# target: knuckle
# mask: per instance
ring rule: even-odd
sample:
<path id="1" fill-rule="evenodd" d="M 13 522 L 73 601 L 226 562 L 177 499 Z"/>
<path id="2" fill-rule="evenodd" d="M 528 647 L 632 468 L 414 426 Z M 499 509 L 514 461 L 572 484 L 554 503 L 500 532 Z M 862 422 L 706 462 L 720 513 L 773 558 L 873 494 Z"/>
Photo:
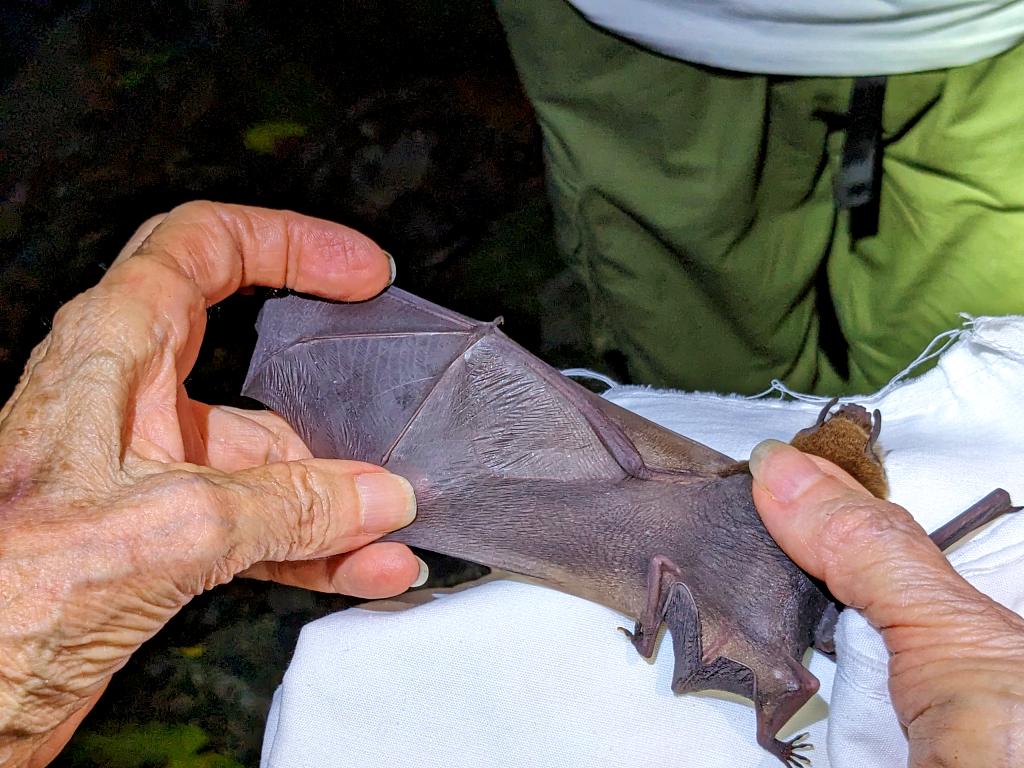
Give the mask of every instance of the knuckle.
<path id="1" fill-rule="evenodd" d="M 161 492 L 180 498 L 188 497 L 203 501 L 213 501 L 216 495 L 216 485 L 211 479 L 200 473 L 186 469 L 166 469 L 154 474 Z"/>
<path id="2" fill-rule="evenodd" d="M 925 534 L 906 511 L 894 504 L 859 496 L 852 496 L 837 502 L 828 512 L 818 534 L 818 543 L 826 571 L 826 578 L 837 578 L 841 581 L 857 582 L 857 574 L 877 568 L 890 570 L 903 567 L 905 559 L 912 553 L 919 550 L 918 543 Z"/>
<path id="3" fill-rule="evenodd" d="M 320 548 L 332 538 L 334 532 L 333 507 L 331 494 L 314 471 L 302 462 L 283 463 L 285 475 L 286 491 L 292 505 L 294 532 L 298 539 L 298 543 L 305 548 L 315 550 Z"/>
<path id="4" fill-rule="evenodd" d="M 201 224 L 209 224 L 219 221 L 220 206 L 211 200 L 198 199 L 185 202 L 173 208 L 166 217 L 176 220 L 182 219 L 190 223 Z"/>
<path id="5" fill-rule="evenodd" d="M 52 324 L 53 333 L 58 333 L 76 325 L 76 317 L 80 314 L 82 306 L 84 302 L 85 293 L 83 293 L 60 306 L 55 313 Z"/>
<path id="6" fill-rule="evenodd" d="M 84 292 L 60 307 L 55 314 L 52 327 L 48 360 L 67 361 L 77 360 L 95 348 L 98 340 L 118 332 L 117 326 L 111 327 L 110 322 L 117 319 L 117 314 L 94 288 Z"/>
<path id="7" fill-rule="evenodd" d="M 909 515 L 896 505 L 877 501 L 864 497 L 851 497 L 837 502 L 828 512 L 821 530 L 821 540 L 823 545 L 830 549 L 847 549 L 865 544 L 875 547 L 882 541 L 892 538 L 906 536 L 915 525 Z"/>
<path id="8" fill-rule="evenodd" d="M 236 525 L 236 520 L 224 498 L 221 487 L 214 479 L 203 474 L 182 469 L 174 469 L 158 473 L 150 486 L 143 489 L 144 501 L 156 525 L 151 526 L 152 533 L 185 546 L 182 551 L 188 559 L 197 562 L 210 562 L 222 556 L 233 540 L 232 532 Z"/>
<path id="9" fill-rule="evenodd" d="M 236 258 L 225 258 L 225 255 L 234 254 L 244 250 L 239 240 L 239 217 L 232 207 L 204 200 L 186 202 L 172 210 L 163 224 L 162 237 L 150 238 L 140 251 L 144 251 L 184 276 L 191 285 L 214 285 L 219 290 L 234 290 L 241 278 L 241 261 Z"/>
<path id="10" fill-rule="evenodd" d="M 135 350 L 149 335 L 149 328 L 147 306 L 136 295 L 114 295 L 103 287 L 96 287 L 81 294 L 60 308 L 55 316 L 53 327 L 50 358 L 76 363 L 84 358 L 93 358 L 122 367 L 129 356 L 128 350 Z"/>

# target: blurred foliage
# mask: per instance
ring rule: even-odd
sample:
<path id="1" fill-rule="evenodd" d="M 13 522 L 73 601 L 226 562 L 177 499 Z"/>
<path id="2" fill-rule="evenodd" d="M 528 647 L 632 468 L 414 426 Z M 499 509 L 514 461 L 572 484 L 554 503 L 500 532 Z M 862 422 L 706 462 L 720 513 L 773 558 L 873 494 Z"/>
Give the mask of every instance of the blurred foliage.
<path id="1" fill-rule="evenodd" d="M 7 398 L 32 346 L 45 335 L 58 305 L 97 281 L 139 222 L 186 200 L 200 197 L 293 209 L 346 223 L 371 235 L 397 257 L 401 286 L 485 320 L 503 314 L 506 332 L 556 365 L 593 363 L 583 337 L 583 302 L 552 246 L 537 127 L 515 76 L 494 11 L 487 0 L 353 0 L 341 3 L 204 0 L 170 4 L 151 0 L 5 0 L 0 9 L 0 395 Z M 59 763 L 81 766 L 217 766 L 257 764 L 266 711 L 303 623 L 355 601 L 268 584 L 237 581 L 194 600 L 119 673 Z M 236 296 L 212 310 L 204 347 L 186 387 L 198 399 L 245 406 L 238 393 L 255 337 L 253 324 L 262 296 Z M 427 554 L 435 587 L 480 575 L 483 569 Z"/>
<path id="2" fill-rule="evenodd" d="M 398 258 L 402 285 L 452 305 L 449 269 L 463 272 L 477 242 L 492 235 L 497 221 L 543 199 L 537 128 L 508 58 L 502 33 L 486 0 L 322 4 L 309 2 L 288 5 L 238 0 L 206 0 L 184 4 L 108 0 L 88 4 L 31 1 L 0 4 L 0 26 L 22 58 L 5 56 L 0 111 L 0 296 L 9 297 L 0 334 L 0 383 L 8 392 L 29 348 L 47 332 L 48 319 L 60 303 L 96 281 L 133 228 L 150 215 L 197 196 L 292 209 L 349 223 L 377 239 Z M 528 288 L 518 275 L 498 293 L 489 286 L 461 286 L 458 292 L 489 293 L 489 313 L 519 314 L 516 299 Z M 553 274 L 561 269 L 547 238 L 523 245 L 529 252 L 503 254 L 514 263 L 536 262 Z M 540 337 L 536 323 L 524 342 Z M 236 324 L 251 327 L 251 316 Z"/>
<path id="3" fill-rule="evenodd" d="M 297 122 L 285 120 L 277 121 L 264 121 L 251 126 L 245 131 L 244 138 L 245 147 L 252 151 L 264 154 L 273 154 L 277 149 L 278 143 L 292 139 L 298 139 L 306 135 L 307 130 L 305 126 Z"/>
<path id="4" fill-rule="evenodd" d="M 75 744 L 68 757 L 72 765 L 90 765 L 99 763 L 109 768 L 149 768 L 153 766 L 165 766 L 169 768 L 241 768 L 241 764 L 223 755 L 203 750 L 210 738 L 197 726 L 170 726 L 158 723 L 125 728 L 115 734 L 85 733 Z"/>

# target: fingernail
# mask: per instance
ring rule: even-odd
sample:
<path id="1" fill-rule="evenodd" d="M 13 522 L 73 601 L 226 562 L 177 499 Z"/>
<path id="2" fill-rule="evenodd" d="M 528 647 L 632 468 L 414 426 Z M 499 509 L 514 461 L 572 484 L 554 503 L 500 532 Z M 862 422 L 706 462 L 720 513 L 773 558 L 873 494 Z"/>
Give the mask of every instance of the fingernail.
<path id="1" fill-rule="evenodd" d="M 823 474 L 816 464 L 795 448 L 777 440 L 770 439 L 761 442 L 752 450 L 749 461 L 750 470 L 756 482 L 776 499 L 783 502 L 790 502 L 799 497 L 808 487 L 821 478 Z"/>
<path id="2" fill-rule="evenodd" d="M 355 484 L 361 506 L 362 530 L 367 533 L 383 533 L 392 531 L 409 524 L 415 518 L 416 506 L 414 492 L 409 482 L 400 476 L 384 472 L 373 472 L 356 475 Z"/>
<path id="3" fill-rule="evenodd" d="M 416 557 L 419 566 L 419 570 L 417 578 L 410 586 L 410 588 L 414 588 L 419 587 L 425 584 L 429 577 L 429 569 L 426 563 L 418 557 Z"/>
<path id="4" fill-rule="evenodd" d="M 389 261 L 390 275 L 386 288 L 390 287 L 395 281 L 397 273 L 397 268 L 396 263 L 392 255 L 388 251 L 383 251 Z"/>

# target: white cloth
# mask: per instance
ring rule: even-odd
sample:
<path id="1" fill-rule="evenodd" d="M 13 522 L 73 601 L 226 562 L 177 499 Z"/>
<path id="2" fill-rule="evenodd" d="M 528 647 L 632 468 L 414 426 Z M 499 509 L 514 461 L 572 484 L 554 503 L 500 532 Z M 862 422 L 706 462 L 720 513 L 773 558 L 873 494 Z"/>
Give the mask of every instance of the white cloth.
<path id="1" fill-rule="evenodd" d="M 739 71 L 781 75 L 831 76 L 896 74 L 965 65 L 1001 53 L 1024 39 L 1024 2 L 1013 0 L 634 0 L 569 0 L 592 22 L 666 55 L 687 61 Z"/>
<path id="2" fill-rule="evenodd" d="M 778 767 L 779 763 L 755 744 L 752 706 L 738 698 L 712 694 L 675 696 L 671 691 L 672 656 L 666 632 L 653 663 L 643 661 L 616 628 L 630 622 L 612 610 L 533 584 L 499 580 L 445 594 L 410 610 L 390 601 L 332 615 L 305 626 L 270 715 L 261 765 L 276 768 L 335 765 L 407 767 L 442 764 L 451 768 L 621 768 L 624 764 L 658 768 Z M 855 399 L 884 413 L 882 437 L 894 500 L 910 508 L 927 529 L 934 529 L 995 487 L 1005 487 L 1018 504 L 1024 502 L 1024 317 L 977 319 L 929 373 L 876 396 Z M 837 632 L 838 666 L 819 654 L 812 654 L 809 668 L 822 682 L 821 692 L 791 721 L 786 733 L 810 730 L 815 768 L 905 767 L 906 744 L 889 704 L 886 686 L 886 652 L 876 632 L 854 611 L 843 611 Z M 821 404 L 619 388 L 607 394 L 619 404 L 740 458 L 763 438 L 786 439 L 813 420 Z M 1024 605 L 1024 515 L 1006 516 L 951 552 L 950 561 L 980 589 L 1020 613 Z"/>

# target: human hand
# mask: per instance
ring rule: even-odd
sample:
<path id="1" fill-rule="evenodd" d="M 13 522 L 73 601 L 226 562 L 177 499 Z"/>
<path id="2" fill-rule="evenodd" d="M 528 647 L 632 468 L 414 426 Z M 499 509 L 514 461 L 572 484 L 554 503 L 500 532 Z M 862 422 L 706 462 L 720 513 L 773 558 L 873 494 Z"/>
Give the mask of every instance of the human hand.
<path id="1" fill-rule="evenodd" d="M 338 300 L 368 299 L 388 285 L 391 269 L 387 255 L 366 238 L 344 227 L 292 213 L 209 203 L 190 203 L 143 224 L 99 284 L 64 306 L 55 317 L 51 333 L 33 352 L 22 380 L 0 414 L 0 761 L 41 766 L 53 758 L 133 651 L 156 632 L 193 596 L 242 574 L 320 590 L 383 598 L 404 591 L 420 575 L 421 564 L 404 545 L 373 540 L 412 521 L 416 507 L 410 484 L 378 467 L 358 462 L 315 460 L 294 432 L 274 414 L 210 406 L 190 400 L 182 385 L 198 354 L 209 307 L 245 285 L 284 286 Z"/>
<path id="2" fill-rule="evenodd" d="M 958 574 L 905 509 L 872 496 L 847 474 L 828 462 L 772 440 L 757 445 L 750 458 L 755 503 L 768 531 L 798 565 L 824 582 L 839 601 L 860 611 L 881 634 L 890 654 L 889 685 L 893 706 L 907 734 L 911 768 L 946 766 L 1024 766 L 1024 619 L 977 591 Z"/>

